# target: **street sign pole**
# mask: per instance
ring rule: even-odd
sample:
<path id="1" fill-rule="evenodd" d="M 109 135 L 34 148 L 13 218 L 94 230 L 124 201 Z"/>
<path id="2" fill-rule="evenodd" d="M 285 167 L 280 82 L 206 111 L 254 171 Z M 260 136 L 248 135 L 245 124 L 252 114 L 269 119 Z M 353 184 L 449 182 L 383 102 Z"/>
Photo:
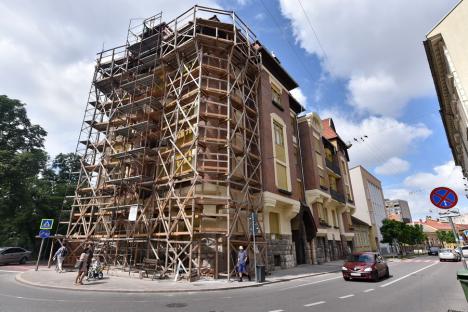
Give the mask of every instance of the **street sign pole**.
<path id="1" fill-rule="evenodd" d="M 455 207 L 458 201 L 458 196 L 455 191 L 449 188 L 445 187 L 437 187 L 431 191 L 430 196 L 430 202 L 438 208 L 448 212 L 449 214 L 446 215 L 450 223 L 457 246 L 461 249 L 460 241 L 454 224 L 452 218 L 453 214 L 450 214 L 450 209 Z M 465 259 L 461 251 L 461 258 L 465 269 L 468 269 Z"/>
<path id="2" fill-rule="evenodd" d="M 42 252 L 44 242 L 45 238 L 42 238 L 41 241 L 38 257 L 37 259 L 35 271 L 38 271 L 38 268 L 40 259 Z"/>
<path id="3" fill-rule="evenodd" d="M 255 278 L 255 281 L 257 281 L 257 272 L 256 253 L 256 217 L 255 212 L 252 212 L 252 218 L 251 216 L 252 222 L 251 221 L 252 225 L 253 245 L 254 263 Z"/>
<path id="4" fill-rule="evenodd" d="M 454 236 L 458 248 L 459 247 L 461 251 L 461 247 L 463 246 L 461 246 L 457 231 L 456 230 L 456 229 L 451 216 L 448 217 Z M 464 268 L 467 269 L 468 269 L 467 262 L 466 264 L 465 258 L 463 254 L 463 252 L 461 252 L 461 256 Z"/>

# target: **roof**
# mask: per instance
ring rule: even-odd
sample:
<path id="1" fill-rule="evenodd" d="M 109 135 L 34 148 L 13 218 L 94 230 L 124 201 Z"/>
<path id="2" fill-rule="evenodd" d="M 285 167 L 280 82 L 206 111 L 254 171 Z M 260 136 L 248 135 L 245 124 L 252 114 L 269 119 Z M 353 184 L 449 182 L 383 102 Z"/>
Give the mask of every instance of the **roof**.
<path id="1" fill-rule="evenodd" d="M 370 225 L 363 221 L 353 216 L 351 216 L 351 218 L 352 224 L 365 226 L 370 227 Z"/>
<path id="2" fill-rule="evenodd" d="M 322 120 L 323 131 L 323 135 L 327 140 L 338 138 L 338 134 L 336 132 L 334 124 L 332 119 L 331 118 L 327 118 Z"/>
<path id="3" fill-rule="evenodd" d="M 451 225 L 447 222 L 443 222 L 435 220 L 429 219 L 424 220 L 426 221 L 417 221 L 413 223 L 415 224 L 419 224 L 428 226 L 438 231 L 438 230 L 445 231 L 450 231 L 452 230 Z M 457 230 L 461 230 L 468 229 L 468 224 L 457 224 L 455 225 L 457 229 Z"/>
<path id="4" fill-rule="evenodd" d="M 347 150 L 349 148 L 336 132 L 336 129 L 332 118 L 327 118 L 322 120 L 322 125 L 323 131 L 322 135 L 328 140 L 337 140 L 339 145 L 345 153 L 346 158 L 349 162 L 349 156 Z"/>
<path id="5" fill-rule="evenodd" d="M 271 55 L 271 53 L 259 42 L 257 42 L 259 51 L 262 57 L 262 65 L 264 65 L 286 88 L 289 92 L 299 86 L 297 83 L 289 74 L 279 62 L 277 58 Z"/>

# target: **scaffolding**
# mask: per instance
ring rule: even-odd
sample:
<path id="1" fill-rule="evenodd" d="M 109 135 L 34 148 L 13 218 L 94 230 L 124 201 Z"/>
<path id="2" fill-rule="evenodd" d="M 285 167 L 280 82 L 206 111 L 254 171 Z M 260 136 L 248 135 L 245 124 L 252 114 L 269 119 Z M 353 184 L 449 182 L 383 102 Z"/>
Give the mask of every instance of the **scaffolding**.
<path id="1" fill-rule="evenodd" d="M 130 21 L 126 45 L 98 53 L 93 80 L 79 138 L 77 150 L 81 164 L 71 210 L 62 212 L 61 222 L 66 228 L 65 236 L 75 257 L 89 241 L 95 245 L 95 254 L 100 254 L 110 266 L 127 270 L 145 269 L 145 263 L 152 263 L 155 278 L 178 274 L 182 268 L 188 281 L 204 276 L 229 278 L 235 271 L 235 252 L 241 244 L 247 249 L 251 260 L 255 257 L 260 264 L 266 264 L 266 244 L 262 228 L 262 192 L 258 100 L 261 58 L 257 48 L 255 36 L 234 12 L 195 6 L 170 22 L 163 22 L 161 13 L 136 23 Z M 259 224 L 252 226 L 251 219 L 257 219 Z"/>

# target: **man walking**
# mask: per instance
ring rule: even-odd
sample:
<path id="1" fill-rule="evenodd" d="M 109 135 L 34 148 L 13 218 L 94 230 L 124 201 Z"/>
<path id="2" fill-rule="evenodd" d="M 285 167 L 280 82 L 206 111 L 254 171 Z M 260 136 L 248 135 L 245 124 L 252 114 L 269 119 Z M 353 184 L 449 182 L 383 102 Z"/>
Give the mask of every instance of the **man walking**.
<path id="1" fill-rule="evenodd" d="M 239 249 L 237 261 L 237 271 L 239 275 L 239 282 L 242 282 L 243 280 L 243 276 L 245 273 L 248 277 L 248 278 L 250 282 L 250 274 L 248 274 L 246 266 L 248 261 L 248 258 L 247 251 L 243 249 L 243 246 L 239 246 Z"/>
<path id="2" fill-rule="evenodd" d="M 59 273 L 63 273 L 63 262 L 68 253 L 68 250 L 65 242 L 56 252 L 53 258 L 54 261 L 57 261 L 57 263 L 56 267 Z"/>

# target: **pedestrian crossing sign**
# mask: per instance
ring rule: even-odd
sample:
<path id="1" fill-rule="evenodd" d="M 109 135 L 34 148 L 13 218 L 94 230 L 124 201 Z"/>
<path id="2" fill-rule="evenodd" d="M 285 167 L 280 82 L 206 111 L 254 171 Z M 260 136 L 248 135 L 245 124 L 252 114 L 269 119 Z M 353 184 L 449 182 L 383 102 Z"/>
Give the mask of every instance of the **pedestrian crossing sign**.
<path id="1" fill-rule="evenodd" d="M 51 230 L 53 226 L 54 220 L 55 219 L 43 219 L 41 220 L 40 229 L 43 230 Z"/>

